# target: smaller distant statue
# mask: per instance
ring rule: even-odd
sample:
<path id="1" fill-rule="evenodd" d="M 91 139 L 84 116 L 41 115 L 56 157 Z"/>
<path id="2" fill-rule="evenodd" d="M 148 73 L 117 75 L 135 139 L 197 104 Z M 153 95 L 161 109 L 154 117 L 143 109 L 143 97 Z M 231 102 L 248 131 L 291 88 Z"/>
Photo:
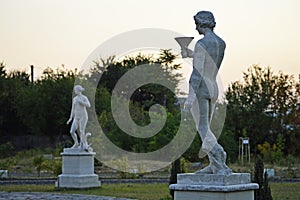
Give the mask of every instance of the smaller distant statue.
<path id="1" fill-rule="evenodd" d="M 69 119 L 67 122 L 68 125 L 73 119 L 73 122 L 71 126 L 70 133 L 74 141 L 74 145 L 70 148 L 79 148 L 83 149 L 87 151 L 92 151 L 92 149 L 88 143 L 87 141 L 87 137 L 91 135 L 90 133 L 85 133 L 85 129 L 87 124 L 88 118 L 88 116 L 86 108 L 88 108 L 91 106 L 89 101 L 87 97 L 81 93 L 85 90 L 84 89 L 81 85 L 75 85 L 74 87 L 74 91 L 76 95 L 73 99 L 72 104 L 71 114 Z M 80 143 L 78 143 L 77 133 L 79 137 L 80 137 Z"/>

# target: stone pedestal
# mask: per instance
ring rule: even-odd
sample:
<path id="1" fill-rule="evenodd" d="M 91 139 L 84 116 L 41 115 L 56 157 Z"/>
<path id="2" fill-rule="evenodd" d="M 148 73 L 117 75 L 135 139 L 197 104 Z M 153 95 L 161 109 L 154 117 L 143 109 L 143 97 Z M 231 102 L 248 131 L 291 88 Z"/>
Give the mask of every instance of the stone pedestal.
<path id="1" fill-rule="evenodd" d="M 228 175 L 206 174 L 197 174 L 190 173 L 186 174 L 177 174 L 177 184 L 170 185 L 170 189 L 174 190 L 174 199 L 177 200 L 226 200 L 235 200 L 239 199 L 244 200 L 254 200 L 254 190 L 259 188 L 257 183 L 251 183 L 251 179 L 250 174 L 246 173 L 235 173 Z"/>
<path id="2" fill-rule="evenodd" d="M 58 181 L 54 184 L 58 188 L 79 188 L 77 189 L 89 188 L 100 187 L 101 183 L 98 176 L 94 172 L 94 155 L 97 153 L 92 152 L 88 152 L 82 149 L 76 148 L 70 149 L 72 148 L 65 148 L 62 154 L 61 152 L 62 158 L 62 174 L 58 176 Z"/>

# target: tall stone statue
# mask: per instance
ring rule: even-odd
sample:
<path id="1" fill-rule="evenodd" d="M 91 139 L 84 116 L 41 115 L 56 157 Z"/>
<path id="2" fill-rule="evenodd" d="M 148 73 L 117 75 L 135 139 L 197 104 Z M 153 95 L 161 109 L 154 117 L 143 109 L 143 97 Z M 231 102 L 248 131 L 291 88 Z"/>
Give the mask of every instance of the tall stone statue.
<path id="1" fill-rule="evenodd" d="M 170 190 L 174 190 L 174 200 L 198 200 L 202 199 L 225 200 L 233 200 L 237 199 L 250 200 L 254 200 L 254 190 L 259 188 L 257 183 L 251 183 L 251 175 L 248 173 L 232 173 L 232 170 L 227 167 L 226 163 L 226 153 L 223 148 L 218 142 L 210 127 L 213 114 L 218 96 L 218 88 L 216 78 L 219 69 L 224 56 L 225 46 L 225 42 L 214 33 L 215 21 L 213 14 L 207 11 L 202 11 L 197 13 L 194 17 L 196 28 L 200 35 L 205 36 L 196 43 L 194 51 L 188 49 L 187 46 L 191 41 L 193 37 L 186 37 L 176 38 L 182 49 L 182 57 L 193 57 L 193 70 L 190 79 L 190 89 L 188 97 L 184 105 L 184 110 L 192 113 L 198 131 L 202 140 L 202 146 L 199 153 L 200 158 L 207 154 L 210 162 L 207 167 L 195 173 L 187 173 L 177 174 L 177 183 L 169 186 Z"/>
<path id="2" fill-rule="evenodd" d="M 89 101 L 87 97 L 81 93 L 85 90 L 84 89 L 81 85 L 75 85 L 74 88 L 74 93 L 77 95 L 73 98 L 72 105 L 71 114 L 69 119 L 67 122 L 68 125 L 73 119 L 73 122 L 71 126 L 70 133 L 74 142 L 74 145 L 70 148 L 76 148 L 78 147 L 88 151 L 92 151 L 91 147 L 89 146 L 87 141 L 87 137 L 91 135 L 90 133 L 85 133 L 85 129 L 87 124 L 88 118 L 88 116 L 86 108 L 88 108 L 91 106 Z M 80 139 L 80 143 L 78 143 L 78 139 L 77 137 L 76 130 Z"/>
<path id="3" fill-rule="evenodd" d="M 197 99 L 199 108 L 197 110 L 201 113 L 196 113 L 199 117 L 198 123 L 196 126 L 202 140 L 202 147 L 200 151 L 205 153 L 208 155 L 210 163 L 207 167 L 195 173 L 222 174 L 231 174 L 232 172 L 225 163 L 226 161 L 226 153 L 221 145 L 217 141 L 216 137 L 212 132 L 210 126 L 218 95 L 218 86 L 216 81 L 216 77 L 224 56 L 225 46 L 225 42 L 218 36 L 214 33 L 215 21 L 213 14 L 208 11 L 200 11 L 193 17 L 196 25 L 196 29 L 200 35 L 204 35 L 204 37 L 197 42 L 193 51 L 185 47 L 182 50 L 182 57 L 193 57 L 193 70 L 189 81 L 190 85 L 190 89 L 188 97 L 184 104 L 184 108 L 186 111 L 191 109 L 195 112 L 193 108 L 196 99 Z"/>

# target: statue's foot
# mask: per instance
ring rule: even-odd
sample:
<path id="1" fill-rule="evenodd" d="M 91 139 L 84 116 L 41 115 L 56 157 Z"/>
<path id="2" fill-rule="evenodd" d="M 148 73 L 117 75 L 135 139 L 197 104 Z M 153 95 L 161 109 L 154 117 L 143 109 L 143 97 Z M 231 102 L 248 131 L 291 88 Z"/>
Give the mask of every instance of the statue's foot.
<path id="1" fill-rule="evenodd" d="M 232 174 L 232 170 L 231 169 L 227 167 L 214 172 L 212 169 L 212 168 L 210 165 L 206 167 L 205 168 L 195 172 L 195 174 L 214 174 L 223 175 L 227 175 Z"/>
<path id="2" fill-rule="evenodd" d="M 78 143 L 75 143 L 71 148 L 73 149 L 74 148 L 78 148 Z"/>
<path id="3" fill-rule="evenodd" d="M 84 149 L 88 152 L 93 152 L 93 148 L 92 150 L 91 145 L 89 145 Z"/>
<path id="4" fill-rule="evenodd" d="M 213 172 L 211 166 L 210 165 L 202 169 L 195 172 L 195 174 L 212 174 Z"/>
<path id="5" fill-rule="evenodd" d="M 84 150 L 88 152 L 92 152 L 94 150 L 91 148 L 91 144 L 83 143 L 84 142 L 80 143 L 80 144 L 79 148 Z"/>
<path id="6" fill-rule="evenodd" d="M 79 148 L 83 149 L 87 149 L 86 148 L 88 145 L 84 142 L 80 142 L 80 144 Z"/>
<path id="7" fill-rule="evenodd" d="M 92 152 L 92 150 L 91 145 L 85 144 L 84 146 L 83 144 L 83 149 L 88 152 Z"/>
<path id="8" fill-rule="evenodd" d="M 232 174 L 232 170 L 231 169 L 227 167 L 227 168 L 219 170 L 217 173 L 218 174 L 223 175 L 227 175 Z"/>

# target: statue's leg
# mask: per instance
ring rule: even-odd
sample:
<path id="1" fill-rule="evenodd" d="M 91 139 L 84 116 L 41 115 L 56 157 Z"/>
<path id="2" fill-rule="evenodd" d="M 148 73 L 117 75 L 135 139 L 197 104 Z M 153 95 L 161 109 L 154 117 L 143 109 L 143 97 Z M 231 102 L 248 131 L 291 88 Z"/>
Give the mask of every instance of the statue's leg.
<path id="1" fill-rule="evenodd" d="M 213 114 L 214 104 L 209 99 L 201 98 L 199 100 L 200 119 L 199 122 L 198 131 L 201 137 L 202 141 L 202 146 L 199 153 L 199 157 L 205 157 L 202 155 L 208 155 L 210 163 L 209 166 L 195 173 L 204 173 L 223 174 L 227 174 L 231 173 L 231 171 L 227 166 L 225 163 L 226 161 L 226 153 L 221 145 L 219 145 L 215 136 L 212 132 L 210 128 L 211 115 Z"/>
<path id="2" fill-rule="evenodd" d="M 213 149 L 209 152 L 208 156 L 211 164 L 211 168 L 213 172 L 213 174 L 231 174 L 232 172 L 232 171 L 226 164 L 226 153 L 223 148 L 220 144 L 216 144 Z"/>
<path id="3" fill-rule="evenodd" d="M 87 124 L 87 120 L 86 118 L 82 118 L 80 121 L 79 130 L 80 128 L 80 144 L 81 148 L 85 148 L 83 149 L 87 148 L 88 145 L 87 144 L 85 132 L 86 124 Z"/>
<path id="4" fill-rule="evenodd" d="M 199 120 L 198 131 L 200 135 L 202 142 L 202 146 L 200 150 L 199 155 L 201 157 L 203 157 L 208 154 L 217 143 L 217 140 L 215 136 L 212 132 L 210 128 L 211 108 L 211 102 L 209 99 L 203 98 L 200 97 L 198 100 L 199 104 L 199 108 L 200 114 Z"/>
<path id="5" fill-rule="evenodd" d="M 216 101 L 214 100 L 209 100 L 209 123 L 210 125 L 213 118 L 213 114 L 215 109 Z"/>
<path id="6" fill-rule="evenodd" d="M 220 144 L 216 144 L 213 148 L 208 154 L 210 164 L 206 167 L 194 173 L 201 174 L 222 174 L 224 175 L 233 173 L 232 172 L 232 171 L 226 164 L 226 152 L 225 152 Z"/>
<path id="7" fill-rule="evenodd" d="M 199 153 L 199 158 L 202 158 L 206 156 L 210 151 L 212 149 L 215 142 L 213 142 L 215 138 L 211 136 L 213 135 L 210 129 L 210 118 L 211 113 L 210 104 L 210 100 L 205 98 L 200 97 L 199 99 L 198 97 L 199 109 L 199 117 L 198 132 L 200 135 L 202 141 L 202 145 L 200 150 Z M 194 173 L 201 174 L 211 174 L 213 173 L 212 168 L 210 163 L 208 166 L 203 169 L 196 172 Z"/>
<path id="8" fill-rule="evenodd" d="M 78 127 L 77 123 L 78 123 L 76 119 L 74 119 L 71 127 L 70 133 L 72 138 L 74 142 L 74 145 L 70 148 L 74 148 L 78 147 L 78 140 L 77 136 L 76 131 Z"/>

